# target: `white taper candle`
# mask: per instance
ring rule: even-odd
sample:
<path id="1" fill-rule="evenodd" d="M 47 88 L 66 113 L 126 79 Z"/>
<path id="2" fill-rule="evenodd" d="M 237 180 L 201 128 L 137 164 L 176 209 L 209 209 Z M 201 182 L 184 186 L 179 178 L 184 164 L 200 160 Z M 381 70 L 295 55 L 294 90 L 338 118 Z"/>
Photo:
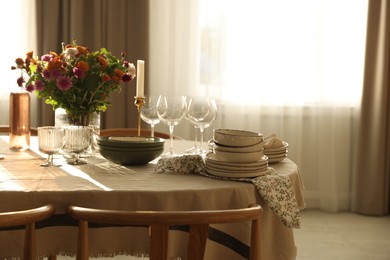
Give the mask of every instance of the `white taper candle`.
<path id="1" fill-rule="evenodd" d="M 144 70 L 145 62 L 142 60 L 137 60 L 137 80 L 136 93 L 136 97 L 144 97 Z"/>

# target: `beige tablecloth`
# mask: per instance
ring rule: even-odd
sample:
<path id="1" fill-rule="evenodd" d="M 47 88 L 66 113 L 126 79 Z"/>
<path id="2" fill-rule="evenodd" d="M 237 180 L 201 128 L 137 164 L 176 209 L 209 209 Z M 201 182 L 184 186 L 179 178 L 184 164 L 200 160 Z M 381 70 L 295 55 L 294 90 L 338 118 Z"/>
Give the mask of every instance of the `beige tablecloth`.
<path id="1" fill-rule="evenodd" d="M 0 137 L 0 153 L 5 154 L 6 158 L 0 161 L 0 211 L 13 210 L 38 206 L 52 202 L 57 208 L 55 217 L 38 229 L 38 254 L 42 256 L 52 254 L 74 255 L 76 251 L 77 230 L 76 223 L 69 222 L 64 214 L 66 205 L 71 204 L 93 207 L 135 210 L 177 210 L 220 209 L 244 207 L 251 203 L 256 202 L 263 206 L 264 212 L 262 223 L 262 252 L 264 259 L 295 259 L 296 251 L 292 229 L 285 226 L 280 220 L 266 205 L 252 183 L 239 182 L 215 179 L 193 175 L 158 174 L 154 170 L 157 160 L 144 166 L 133 166 L 125 167 L 111 163 L 98 155 L 88 159 L 88 164 L 75 167 L 63 163 L 63 167 L 43 168 L 38 165 L 42 159 L 33 151 L 17 153 L 8 151 L 7 137 Z M 141 255 L 148 252 L 147 233 L 146 228 L 118 228 L 108 227 L 106 228 L 91 228 L 91 254 L 95 256 L 111 256 L 117 254 Z M 221 259 L 222 255 L 228 259 L 245 259 L 238 252 L 245 251 L 245 246 L 249 244 L 249 225 L 213 226 L 215 239 L 208 244 L 206 259 Z M 297 203 L 301 210 L 305 206 L 302 194 L 303 188 L 298 168 L 290 159 L 272 165 L 279 175 L 288 176 L 293 183 Z M 0 258 L 20 257 L 21 231 L 1 231 L 0 236 Z M 170 250 L 170 256 L 181 256 L 185 254 L 185 247 L 178 242 Z M 175 141 L 175 151 L 180 152 L 191 146 L 193 142 Z M 172 242 L 184 241 L 185 232 L 173 232 Z M 219 241 L 232 242 L 233 251 L 225 248 Z M 33 148 L 36 141 L 32 139 Z M 58 161 L 62 157 L 56 156 Z"/>

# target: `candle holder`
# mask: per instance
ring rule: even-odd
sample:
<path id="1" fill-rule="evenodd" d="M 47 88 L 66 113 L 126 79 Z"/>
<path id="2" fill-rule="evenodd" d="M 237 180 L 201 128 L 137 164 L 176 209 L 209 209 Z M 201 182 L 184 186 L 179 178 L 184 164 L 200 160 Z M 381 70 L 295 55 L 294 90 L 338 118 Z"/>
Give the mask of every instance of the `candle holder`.
<path id="1" fill-rule="evenodd" d="M 144 106 L 145 101 L 145 97 L 136 97 L 138 96 L 134 97 L 135 99 L 134 103 L 137 108 L 138 112 L 138 136 L 142 135 L 141 134 L 141 111 L 143 104 Z"/>

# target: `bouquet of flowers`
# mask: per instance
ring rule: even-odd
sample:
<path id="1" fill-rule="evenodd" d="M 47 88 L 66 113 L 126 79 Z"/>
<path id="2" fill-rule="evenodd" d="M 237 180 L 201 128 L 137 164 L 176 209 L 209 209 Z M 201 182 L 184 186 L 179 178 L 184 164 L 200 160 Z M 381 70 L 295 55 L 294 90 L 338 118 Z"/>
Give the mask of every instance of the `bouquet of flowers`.
<path id="1" fill-rule="evenodd" d="M 65 109 L 71 122 L 75 122 L 84 125 L 88 125 L 89 115 L 95 112 L 105 112 L 109 103 L 109 96 L 112 91 L 120 91 L 122 82 L 128 82 L 135 78 L 136 69 L 134 65 L 125 60 L 125 53 L 122 53 L 119 60 L 103 47 L 98 51 L 91 52 L 87 47 L 77 45 L 74 40 L 72 44 L 62 45 L 62 53 L 58 54 L 54 52 L 50 52 L 44 55 L 39 59 L 33 57 L 33 52 L 31 51 L 26 54 L 25 61 L 21 58 L 16 59 L 16 66 L 12 66 L 11 69 L 17 69 L 21 70 L 21 76 L 16 80 L 19 87 L 24 88 L 29 92 L 34 92 L 40 98 L 44 98 L 46 103 L 52 105 L 54 109 L 61 108 Z M 24 76 L 28 76 L 27 81 Z"/>

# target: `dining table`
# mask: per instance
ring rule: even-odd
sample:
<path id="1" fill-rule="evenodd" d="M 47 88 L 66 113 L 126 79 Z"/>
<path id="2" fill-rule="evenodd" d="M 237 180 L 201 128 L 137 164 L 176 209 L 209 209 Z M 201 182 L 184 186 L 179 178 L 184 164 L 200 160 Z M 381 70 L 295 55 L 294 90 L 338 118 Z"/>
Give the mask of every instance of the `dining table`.
<path id="1" fill-rule="evenodd" d="M 30 149 L 22 152 L 13 152 L 8 149 L 9 138 L 6 134 L 0 137 L 0 153 L 5 156 L 0 161 L 0 212 L 32 208 L 51 203 L 56 207 L 55 215 L 37 225 L 37 256 L 44 257 L 53 255 L 76 256 L 78 223 L 66 214 L 66 208 L 69 204 L 87 207 L 123 210 L 215 210 L 247 207 L 250 203 L 256 203 L 262 206 L 260 250 L 264 260 L 287 260 L 296 258 L 297 250 L 294 240 L 294 228 L 300 227 L 287 225 L 262 194 L 253 182 L 224 178 L 217 178 L 202 174 L 180 174 L 172 170 L 157 170 L 160 157 L 144 165 L 119 165 L 105 159 L 96 151 L 88 157 L 85 165 L 69 165 L 61 154 L 54 155 L 54 161 L 62 166 L 54 167 L 42 167 L 38 165 L 48 156 L 39 152 L 37 136 L 32 136 Z M 118 255 L 148 256 L 148 227 L 101 225 L 90 223 L 90 257 L 111 257 Z M 225 225 L 211 225 L 209 232 L 209 238 L 204 259 L 249 259 L 250 223 L 240 223 Z M 303 192 L 304 188 L 299 167 L 287 157 L 279 162 L 268 164 L 275 176 L 287 179 L 291 184 L 293 196 L 298 212 L 305 207 Z M 22 259 L 23 227 L 0 229 L 0 259 Z M 186 227 L 172 227 L 169 239 L 169 259 L 182 259 L 186 252 L 185 240 L 188 235 Z M 193 145 L 193 141 L 174 140 L 173 150 L 184 157 L 185 151 Z M 168 139 L 165 143 L 165 150 L 169 149 Z"/>

